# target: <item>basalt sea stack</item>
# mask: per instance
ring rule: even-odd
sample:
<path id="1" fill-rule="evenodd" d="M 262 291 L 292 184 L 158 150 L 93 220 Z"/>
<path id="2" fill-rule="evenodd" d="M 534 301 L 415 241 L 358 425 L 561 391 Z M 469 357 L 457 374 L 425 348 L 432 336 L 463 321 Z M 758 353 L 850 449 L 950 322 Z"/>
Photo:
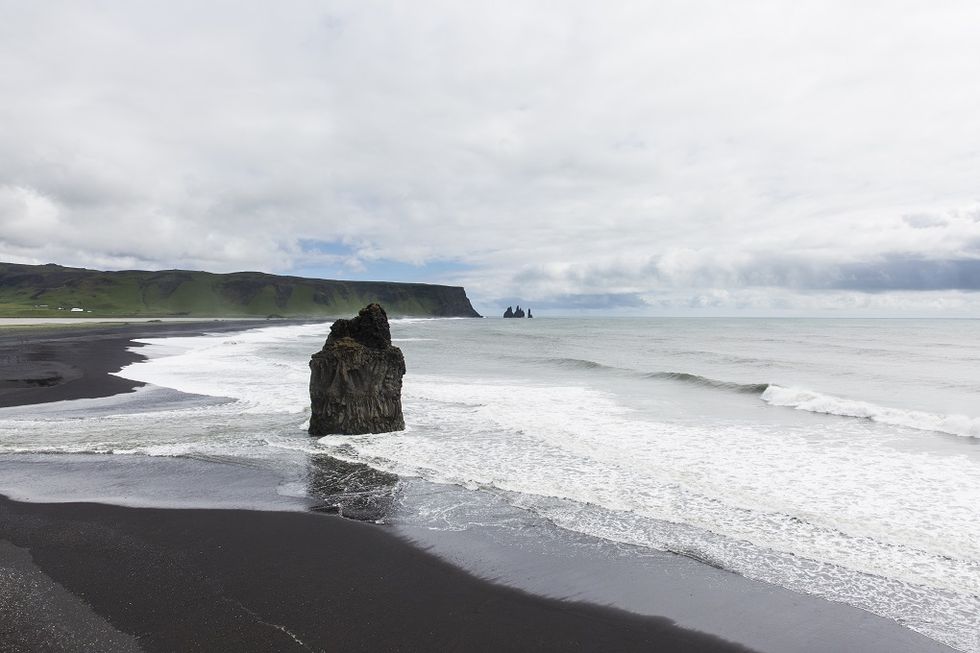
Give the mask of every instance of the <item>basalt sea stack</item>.
<path id="1" fill-rule="evenodd" d="M 385 311 L 379 304 L 373 303 L 362 309 L 354 319 L 339 319 L 331 326 L 330 333 L 322 350 L 312 355 L 310 389 L 312 412 L 309 429 L 311 435 L 380 433 L 405 429 L 401 403 L 402 378 L 406 369 L 402 351 L 391 344 L 390 329 Z"/>

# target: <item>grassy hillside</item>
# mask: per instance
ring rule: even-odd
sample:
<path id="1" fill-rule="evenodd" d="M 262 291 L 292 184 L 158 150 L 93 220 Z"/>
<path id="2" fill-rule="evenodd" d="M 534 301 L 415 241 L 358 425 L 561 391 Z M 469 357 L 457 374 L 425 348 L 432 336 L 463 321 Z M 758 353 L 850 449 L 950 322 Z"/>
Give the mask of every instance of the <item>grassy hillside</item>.
<path id="1" fill-rule="evenodd" d="M 338 316 L 352 314 L 370 302 L 380 302 L 391 316 L 478 317 L 461 287 L 410 283 L 342 281 L 280 276 L 254 272 L 224 274 L 179 270 L 153 271 L 100 271 L 49 265 L 35 266 L 0 263 L 0 317 L 62 317 L 67 316 L 108 317 L 115 316 L 264 317 L 271 316 L 294 317 Z"/>

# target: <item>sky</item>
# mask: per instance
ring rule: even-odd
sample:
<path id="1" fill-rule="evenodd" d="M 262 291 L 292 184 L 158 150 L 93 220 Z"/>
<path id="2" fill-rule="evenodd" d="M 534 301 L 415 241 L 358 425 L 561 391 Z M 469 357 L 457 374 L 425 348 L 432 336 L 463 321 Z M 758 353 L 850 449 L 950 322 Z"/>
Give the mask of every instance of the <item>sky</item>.
<path id="1" fill-rule="evenodd" d="M 0 0 L 0 260 L 113 269 L 192 268 L 219 272 L 253 270 L 329 278 L 404 280 L 464 285 L 478 310 L 493 315 L 510 304 L 530 305 L 536 314 L 765 315 L 980 315 L 980 5 L 972 1 L 663 1 L 328 2 Z"/>

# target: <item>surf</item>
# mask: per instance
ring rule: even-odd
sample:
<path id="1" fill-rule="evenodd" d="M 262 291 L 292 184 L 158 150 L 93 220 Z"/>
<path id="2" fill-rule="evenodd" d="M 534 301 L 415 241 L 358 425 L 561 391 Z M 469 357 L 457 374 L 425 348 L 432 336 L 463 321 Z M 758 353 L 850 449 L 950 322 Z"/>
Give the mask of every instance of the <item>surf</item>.
<path id="1" fill-rule="evenodd" d="M 773 406 L 787 407 L 809 412 L 870 420 L 882 424 L 924 431 L 929 431 L 971 438 L 980 438 L 980 418 L 974 418 L 964 415 L 951 415 L 883 406 L 864 401 L 848 399 L 796 387 L 784 387 L 770 384 L 761 395 L 762 400 Z"/>

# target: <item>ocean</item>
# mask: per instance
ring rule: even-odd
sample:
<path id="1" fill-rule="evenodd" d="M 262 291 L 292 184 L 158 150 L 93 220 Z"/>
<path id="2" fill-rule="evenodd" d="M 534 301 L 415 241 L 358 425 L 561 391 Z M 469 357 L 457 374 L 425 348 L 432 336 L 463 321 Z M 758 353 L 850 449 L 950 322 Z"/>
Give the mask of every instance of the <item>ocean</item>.
<path id="1" fill-rule="evenodd" d="M 758 581 L 862 608 L 964 651 L 980 652 L 980 320 L 557 318 L 529 320 L 409 319 L 391 321 L 394 343 L 404 351 L 408 369 L 402 390 L 407 430 L 389 435 L 308 437 L 308 357 L 323 344 L 328 324 L 270 326 L 236 333 L 140 340 L 139 352 L 150 358 L 124 368 L 118 375 L 150 384 L 131 394 L 0 410 L 0 452 L 5 458 L 98 460 L 179 457 L 199 463 L 202 477 L 227 466 L 247 467 L 270 479 L 268 497 L 218 486 L 203 495 L 187 487 L 155 494 L 129 480 L 88 489 L 73 477 L 72 497 L 146 505 L 222 505 L 300 509 L 337 503 L 345 514 L 425 531 L 451 533 L 478 527 L 520 536 L 547 532 L 549 538 L 606 542 L 637 557 L 668 551 Z M 10 475 L 2 491 L 18 496 Z M 29 499 L 51 498 L 35 487 Z"/>

